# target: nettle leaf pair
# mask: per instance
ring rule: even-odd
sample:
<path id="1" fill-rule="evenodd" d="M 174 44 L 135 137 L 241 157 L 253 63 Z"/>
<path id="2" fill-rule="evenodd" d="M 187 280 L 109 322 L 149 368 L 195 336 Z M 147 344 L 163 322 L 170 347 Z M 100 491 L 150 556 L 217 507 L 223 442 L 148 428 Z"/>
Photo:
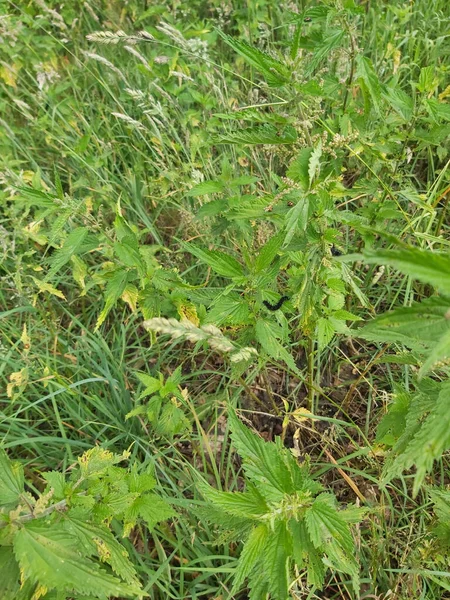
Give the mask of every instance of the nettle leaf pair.
<path id="1" fill-rule="evenodd" d="M 278 439 L 276 443 L 267 442 L 246 428 L 232 411 L 229 418 L 234 446 L 241 457 L 246 478 L 246 490 L 242 492 L 223 492 L 215 490 L 202 480 L 199 484 L 200 491 L 210 504 L 205 511 L 205 517 L 229 532 L 229 537 L 241 540 L 244 544 L 234 575 L 232 594 L 237 592 L 247 577 L 251 600 L 263 599 L 269 594 L 275 600 L 286 600 L 291 585 L 305 573 L 308 585 L 318 588 L 322 587 L 328 568 L 350 575 L 355 591 L 359 590 L 359 568 L 355 556 L 355 545 L 349 525 L 360 521 L 364 511 L 353 507 L 339 511 L 334 495 L 324 492 L 320 484 L 311 477 L 307 465 L 300 466 L 289 450 L 283 447 Z"/>
<path id="2" fill-rule="evenodd" d="M 172 508 L 152 491 L 157 482 L 149 471 L 138 472 L 136 465 L 127 469 L 116 466 L 128 456 L 114 454 L 96 446 L 82 455 L 68 477 L 56 471 L 43 474 L 47 484 L 43 493 L 37 496 L 25 490 L 24 472 L 20 463 L 11 463 L 4 451 L 0 450 L 0 597 L 4 600 L 56 599 L 61 600 L 78 598 L 143 597 L 144 593 L 135 569 L 123 545 L 115 537 L 111 523 L 113 519 L 123 525 L 123 535 L 127 536 L 138 521 L 143 521 L 150 530 L 159 522 L 174 515 Z"/>

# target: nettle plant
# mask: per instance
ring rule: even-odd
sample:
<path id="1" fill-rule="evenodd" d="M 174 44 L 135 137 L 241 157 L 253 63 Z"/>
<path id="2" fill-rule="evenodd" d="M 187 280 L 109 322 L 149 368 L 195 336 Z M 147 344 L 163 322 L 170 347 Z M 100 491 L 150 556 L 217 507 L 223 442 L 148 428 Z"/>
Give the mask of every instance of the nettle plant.
<path id="1" fill-rule="evenodd" d="M 126 550 L 116 537 L 118 528 L 126 538 L 138 523 L 143 523 L 151 530 L 159 522 L 175 515 L 174 511 L 162 498 L 153 492 L 156 482 L 150 469 L 138 468 L 136 464 L 126 468 L 117 465 L 128 458 L 128 453 L 118 455 L 96 446 L 79 457 L 76 466 L 67 474 L 55 470 L 41 474 L 47 485 L 40 494 L 31 482 L 25 482 L 22 464 L 11 462 L 4 451 L 0 450 L 0 593 L 2 600 L 23 600 L 36 599 L 61 600 L 79 598 L 99 598 L 105 600 L 111 597 L 141 598 L 146 595 Z"/>
<path id="2" fill-rule="evenodd" d="M 229 420 L 233 445 L 241 457 L 246 485 L 244 492 L 222 492 L 211 487 L 202 479 L 198 487 L 209 504 L 202 513 L 207 519 L 221 527 L 225 532 L 223 539 L 240 541 L 244 543 L 233 577 L 232 595 L 239 591 L 247 578 L 250 600 L 266 599 L 268 593 L 275 600 L 287 600 L 290 589 L 306 580 L 307 584 L 317 589 L 322 587 L 328 569 L 350 576 L 355 592 L 359 594 L 359 569 L 350 525 L 360 521 L 364 513 L 363 509 L 352 507 L 340 510 L 334 495 L 325 491 L 320 483 L 311 476 L 307 462 L 300 466 L 293 454 L 280 443 L 280 438 L 275 442 L 267 442 L 243 425 L 234 412 L 230 411 Z"/>

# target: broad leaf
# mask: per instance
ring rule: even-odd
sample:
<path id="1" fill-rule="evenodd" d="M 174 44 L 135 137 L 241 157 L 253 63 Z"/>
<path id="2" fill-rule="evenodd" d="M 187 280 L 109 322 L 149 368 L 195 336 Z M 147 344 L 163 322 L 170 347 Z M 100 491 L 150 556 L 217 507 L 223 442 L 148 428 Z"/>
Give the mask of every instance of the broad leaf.
<path id="1" fill-rule="evenodd" d="M 20 463 L 11 461 L 4 450 L 0 449 L 0 507 L 17 504 L 24 489 L 24 477 L 23 468 Z"/>
<path id="2" fill-rule="evenodd" d="M 279 87 L 289 82 L 290 78 L 290 73 L 287 67 L 282 63 L 271 56 L 252 46 L 243 41 L 233 38 L 219 31 L 219 34 L 232 49 L 239 54 L 251 65 L 263 74 L 268 84 L 274 87 Z"/>
<path id="3" fill-rule="evenodd" d="M 88 234 L 88 228 L 80 227 L 72 231 L 68 236 L 60 249 L 56 251 L 51 261 L 51 267 L 45 279 L 51 279 L 65 264 L 71 260 L 71 258 L 79 252 Z"/>
<path id="4" fill-rule="evenodd" d="M 234 574 L 233 587 L 231 595 L 235 594 L 245 579 L 255 567 L 255 566 L 261 559 L 264 554 L 264 549 L 269 539 L 271 533 L 266 525 L 263 524 L 253 528 L 244 546 L 239 558 L 238 565 Z"/>
<path id="5" fill-rule="evenodd" d="M 209 266 L 220 275 L 231 278 L 236 277 L 241 277 L 243 274 L 243 269 L 241 264 L 233 257 L 223 252 L 204 249 L 199 248 L 189 243 L 183 243 L 183 247 L 194 256 Z"/>
<path id="6" fill-rule="evenodd" d="M 425 283 L 431 284 L 443 292 L 450 295 L 450 254 L 446 254 L 428 251 L 415 248 L 407 248 L 403 249 L 383 250 L 376 251 L 364 250 L 364 261 L 373 264 L 382 264 L 391 265 L 406 274 Z"/>
<path id="7" fill-rule="evenodd" d="M 25 578 L 53 589 L 71 594 L 79 594 L 90 595 L 96 598 L 106 599 L 111 596 L 142 597 L 141 589 L 136 585 L 124 584 L 116 577 L 109 574 L 93 561 L 81 556 L 78 542 L 59 525 L 33 522 L 22 527 L 15 536 L 14 543 L 14 553 Z"/>

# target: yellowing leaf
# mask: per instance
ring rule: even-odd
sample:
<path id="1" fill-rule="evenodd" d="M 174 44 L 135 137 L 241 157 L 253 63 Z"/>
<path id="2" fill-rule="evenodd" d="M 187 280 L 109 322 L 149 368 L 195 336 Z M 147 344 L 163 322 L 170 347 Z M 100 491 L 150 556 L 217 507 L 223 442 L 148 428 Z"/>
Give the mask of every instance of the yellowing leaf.
<path id="1" fill-rule="evenodd" d="M 33 277 L 33 280 L 38 288 L 40 293 L 47 293 L 51 295 L 53 295 L 65 300 L 65 297 L 63 293 L 59 290 L 50 284 L 46 282 L 41 281 Z"/>
<path id="2" fill-rule="evenodd" d="M 0 77 L 7 85 L 11 87 L 16 88 L 17 86 L 16 82 L 18 73 L 20 66 L 16 64 L 10 65 L 3 64 L 0 68 Z"/>
<path id="3" fill-rule="evenodd" d="M 191 303 L 181 303 L 177 308 L 179 316 L 183 319 L 183 318 L 189 321 L 198 327 L 200 323 L 197 313 L 195 305 Z"/>
<path id="4" fill-rule="evenodd" d="M 19 371 L 11 373 L 9 377 L 10 382 L 7 385 L 7 395 L 10 399 L 13 396 L 14 388 L 18 388 L 27 385 L 28 381 L 28 369 L 25 367 Z"/>
<path id="5" fill-rule="evenodd" d="M 128 283 L 121 297 L 123 301 L 127 303 L 130 307 L 133 312 L 136 312 L 137 308 L 137 304 L 139 292 L 136 286 Z"/>
<path id="6" fill-rule="evenodd" d="M 296 421 L 300 423 L 306 421 L 311 418 L 312 419 L 314 418 L 314 414 L 312 412 L 305 408 L 300 408 L 295 410 L 292 414 L 292 416 Z"/>

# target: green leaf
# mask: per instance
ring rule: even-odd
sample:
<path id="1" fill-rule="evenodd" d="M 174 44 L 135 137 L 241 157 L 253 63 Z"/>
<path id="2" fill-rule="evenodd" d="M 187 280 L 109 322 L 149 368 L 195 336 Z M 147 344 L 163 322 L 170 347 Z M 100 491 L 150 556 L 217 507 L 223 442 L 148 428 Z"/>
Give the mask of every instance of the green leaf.
<path id="1" fill-rule="evenodd" d="M 0 506 L 14 505 L 18 503 L 21 495 L 24 490 L 24 477 L 23 468 L 20 463 L 10 461 L 6 453 L 3 449 L 0 449 Z"/>
<path id="2" fill-rule="evenodd" d="M 255 272 L 258 273 L 268 268 L 271 264 L 274 259 L 277 255 L 280 249 L 283 242 L 284 235 L 281 231 L 268 240 L 260 250 L 255 262 Z"/>
<path id="3" fill-rule="evenodd" d="M 244 144 L 253 145 L 264 144 L 275 145 L 292 144 L 297 141 L 298 135 L 296 129 L 292 126 L 287 126 L 282 129 L 270 124 L 265 124 L 260 126 L 230 132 L 221 136 L 215 140 L 215 144 Z"/>
<path id="4" fill-rule="evenodd" d="M 266 442 L 243 425 L 232 410 L 229 415 L 233 443 L 237 451 L 244 461 L 244 469 L 248 477 L 267 500 L 279 501 L 285 493 L 292 493 L 294 489 L 290 472 L 282 460 L 281 453 L 275 444 Z"/>
<path id="5" fill-rule="evenodd" d="M 293 357 L 278 340 L 275 336 L 272 327 L 265 321 L 259 318 L 256 323 L 255 330 L 256 339 L 261 345 L 264 350 L 268 355 L 276 360 L 282 360 L 295 372 L 299 374 L 300 373 Z"/>
<path id="6" fill-rule="evenodd" d="M 287 171 L 287 177 L 300 184 L 303 190 L 306 191 L 309 189 L 310 180 L 309 173 L 309 167 L 311 156 L 313 152 L 313 148 L 302 148 L 298 155 L 290 165 Z"/>
<path id="7" fill-rule="evenodd" d="M 428 355 L 419 372 L 419 378 L 423 377 L 426 373 L 432 369 L 440 362 L 450 358 L 450 324 L 446 318 L 446 323 L 447 329 L 439 339 L 436 344 L 433 345 L 431 351 Z"/>
<path id="8" fill-rule="evenodd" d="M 306 230 L 308 224 L 308 220 L 310 209 L 310 197 L 301 195 L 300 198 L 292 208 L 290 208 L 286 215 L 285 220 L 286 236 L 285 234 L 284 246 L 286 246 L 290 243 L 298 228 L 302 231 Z"/>
<path id="9" fill-rule="evenodd" d="M 51 267 L 45 279 L 47 280 L 52 278 L 65 264 L 71 260 L 71 258 L 79 252 L 88 234 L 88 228 L 80 227 L 73 230 L 68 236 L 60 249 L 56 251 L 51 261 Z"/>
<path id="10" fill-rule="evenodd" d="M 340 45 L 344 37 L 344 30 L 337 30 L 334 32 L 329 32 L 321 42 L 314 47 L 313 51 L 313 55 L 310 61 L 309 60 L 305 71 L 306 75 L 311 74 L 320 64 L 325 58 L 329 57 L 332 49 Z"/>
<path id="11" fill-rule="evenodd" d="M 443 292 L 450 295 L 450 254 L 446 254 L 413 248 L 407 248 L 403 249 L 383 250 L 374 251 L 364 250 L 364 260 L 371 264 L 384 264 L 393 266 L 403 273 L 421 281 L 432 285 Z"/>
<path id="12" fill-rule="evenodd" d="M 361 78 L 366 86 L 371 98 L 374 109 L 379 115 L 380 111 L 381 89 L 381 85 L 370 58 L 358 54 L 357 59 L 357 77 Z"/>
<path id="13" fill-rule="evenodd" d="M 288 596 L 288 565 L 289 557 L 292 552 L 292 544 L 291 537 L 283 521 L 280 521 L 275 524 L 274 531 L 270 532 L 262 557 L 263 572 L 269 583 L 269 590 L 274 600 L 286 600 Z"/>
<path id="14" fill-rule="evenodd" d="M 336 331 L 334 326 L 332 322 L 327 318 L 320 317 L 317 322 L 317 335 L 318 345 L 319 349 L 325 349 L 331 341 Z"/>
<path id="15" fill-rule="evenodd" d="M 448 403 L 450 391 L 450 385 L 447 381 L 442 385 L 434 405 L 425 420 L 418 423 L 415 434 L 411 438 L 404 451 L 397 455 L 392 462 L 385 467 L 384 479 L 389 480 L 397 476 L 403 471 L 409 469 L 415 464 L 416 472 L 413 489 L 413 496 L 416 496 L 422 484 L 426 474 L 432 469 L 434 461 L 450 448 L 450 412 L 448 408 Z"/>
<path id="16" fill-rule="evenodd" d="M 421 68 L 417 88 L 420 92 L 430 94 L 434 92 L 439 82 L 438 78 L 436 76 L 434 64 L 429 66 Z"/>
<path id="17" fill-rule="evenodd" d="M 5 547 L 0 547 L 0 598 L 3 600 L 17 600 L 20 586 L 20 570 L 14 556 L 12 547 L 7 546 Z"/>
<path id="18" fill-rule="evenodd" d="M 100 326 L 105 320 L 108 314 L 125 290 L 128 280 L 128 271 L 125 269 L 117 269 L 112 274 L 107 284 L 105 292 L 105 304 L 97 320 L 94 331 L 97 331 Z"/>
<path id="19" fill-rule="evenodd" d="M 137 523 L 138 517 L 142 518 L 146 523 L 147 527 L 151 530 L 160 522 L 172 517 L 176 514 L 172 508 L 161 498 L 155 494 L 147 493 L 137 498 L 127 510 L 124 517 L 126 524 L 126 528 L 130 526 L 132 527 Z"/>
<path id="20" fill-rule="evenodd" d="M 204 249 L 199 248 L 189 243 L 182 243 L 183 247 L 194 256 L 209 266 L 220 275 L 231 278 L 238 277 L 242 277 L 243 273 L 242 265 L 233 257 L 223 252 Z"/>
<path id="21" fill-rule="evenodd" d="M 50 526 L 46 523 L 31 522 L 25 525 L 16 534 L 14 540 L 14 552 L 23 574 L 23 578 L 52 589 L 70 594 L 83 594 L 106 600 L 109 596 L 142 597 L 143 593 L 138 586 L 123 583 L 116 577 L 109 574 L 93 561 L 80 556 L 79 545 L 76 540 L 61 526 L 55 523 Z"/>
<path id="22" fill-rule="evenodd" d="M 317 147 L 313 150 L 310 156 L 308 164 L 308 173 L 309 181 L 310 185 L 311 185 L 316 175 L 319 171 L 320 167 L 320 159 L 322 155 L 322 145 L 320 142 Z"/>
<path id="23" fill-rule="evenodd" d="M 236 594 L 240 586 L 253 570 L 264 554 L 264 549 L 269 539 L 270 533 L 266 525 L 263 524 L 253 528 L 243 548 L 239 558 L 238 565 L 234 574 L 233 587 L 230 593 L 230 595 Z"/>
<path id="24" fill-rule="evenodd" d="M 325 547 L 332 540 L 336 541 L 342 548 L 346 552 L 351 556 L 354 550 L 354 543 L 348 525 L 340 516 L 338 511 L 333 505 L 335 501 L 334 497 L 329 494 L 321 494 L 306 511 L 305 516 L 305 520 L 308 532 L 313 543 L 316 548 Z"/>
<path id="25" fill-rule="evenodd" d="M 302 568 L 304 563 L 306 563 L 307 571 L 307 582 L 309 586 L 314 586 L 321 589 L 324 583 L 325 569 L 322 559 L 321 552 L 317 551 L 310 538 L 304 521 L 299 522 L 298 520 L 290 519 L 289 526 L 291 532 L 293 543 L 293 552 L 295 561 L 299 568 Z"/>
<path id="26" fill-rule="evenodd" d="M 127 552 L 123 546 L 117 541 L 107 527 L 102 525 L 92 524 L 69 515 L 64 522 L 65 529 L 82 543 L 86 549 L 86 554 L 91 556 L 96 555 L 101 561 L 110 565 L 115 574 L 128 583 L 140 588 L 141 587 L 134 567 L 130 560 Z"/>
<path id="27" fill-rule="evenodd" d="M 287 66 L 275 59 L 271 56 L 252 46 L 243 41 L 231 37 L 218 30 L 219 34 L 232 49 L 239 54 L 251 65 L 263 74 L 269 86 L 276 87 L 282 86 L 289 82 L 290 78 L 290 73 Z"/>
<path id="28" fill-rule="evenodd" d="M 269 509 L 263 497 L 254 489 L 248 492 L 222 492 L 215 489 L 201 481 L 198 486 L 203 496 L 223 511 L 235 516 L 247 519 L 257 519 L 269 512 Z"/>
<path id="29" fill-rule="evenodd" d="M 220 181 L 214 180 L 206 181 L 193 186 L 193 187 L 185 193 L 188 196 L 196 197 L 208 194 L 217 193 L 223 192 L 225 188 L 224 184 Z"/>
<path id="30" fill-rule="evenodd" d="M 150 396 L 159 391 L 163 385 L 160 379 L 151 376 L 145 373 L 141 372 L 136 372 L 136 375 L 141 382 L 146 386 L 143 392 L 140 394 L 139 399 L 140 400 L 145 397 Z"/>
<path id="31" fill-rule="evenodd" d="M 447 316 L 450 308 L 450 300 L 444 297 L 430 297 L 419 303 L 414 304 L 410 307 L 402 307 L 378 316 L 363 327 L 357 330 L 355 335 L 364 339 L 377 342 L 400 342 L 411 348 L 426 354 L 430 347 L 432 359 L 430 365 L 434 363 L 435 357 L 440 355 L 440 360 L 448 357 L 446 340 L 450 330 L 450 321 Z"/>
<path id="32" fill-rule="evenodd" d="M 409 122 L 413 115 L 413 107 L 414 109 L 413 99 L 407 94 L 399 88 L 388 88 L 384 94 L 383 92 L 383 97 L 388 101 L 391 106 L 397 113 L 405 122 Z"/>

